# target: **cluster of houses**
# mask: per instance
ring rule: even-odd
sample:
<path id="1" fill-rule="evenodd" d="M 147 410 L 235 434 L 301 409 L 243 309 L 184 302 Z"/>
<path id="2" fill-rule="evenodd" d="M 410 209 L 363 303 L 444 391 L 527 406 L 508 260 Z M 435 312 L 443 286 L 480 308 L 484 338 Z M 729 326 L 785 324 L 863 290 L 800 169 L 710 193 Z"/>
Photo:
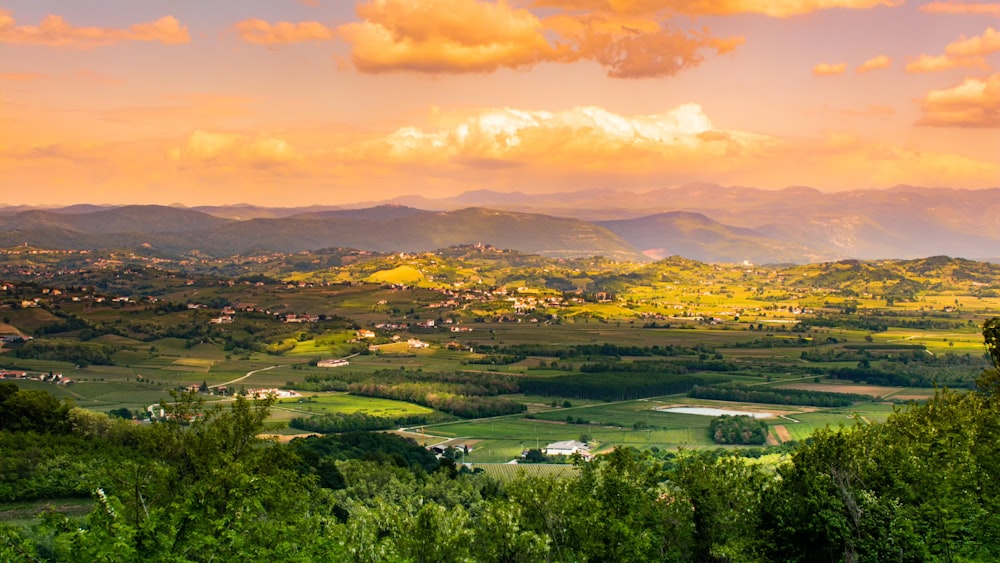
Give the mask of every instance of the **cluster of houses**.
<path id="1" fill-rule="evenodd" d="M 30 374 L 29 372 L 8 370 L 0 369 L 0 380 L 24 380 L 37 381 L 64 386 L 70 385 L 75 382 L 71 379 L 64 376 L 60 373 L 51 372 L 34 374 Z"/>

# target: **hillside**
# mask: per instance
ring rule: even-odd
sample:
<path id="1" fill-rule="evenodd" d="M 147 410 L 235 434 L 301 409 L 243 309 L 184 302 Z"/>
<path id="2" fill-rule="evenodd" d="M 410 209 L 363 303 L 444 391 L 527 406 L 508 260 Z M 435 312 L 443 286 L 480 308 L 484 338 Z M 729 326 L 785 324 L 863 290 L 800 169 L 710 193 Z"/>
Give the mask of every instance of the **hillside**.
<path id="1" fill-rule="evenodd" d="M 673 255 L 679 255 L 702 261 L 717 262 L 739 262 L 746 260 L 756 263 L 816 261 L 835 257 L 834 253 L 820 252 L 802 245 L 767 236 L 753 229 L 728 226 L 713 220 L 703 214 L 677 211 L 631 219 L 596 222 L 601 226 L 617 234 L 641 250 L 649 257 L 657 259 Z"/>
<path id="2" fill-rule="evenodd" d="M 417 252 L 457 245 L 480 243 L 550 256 L 582 256 L 601 255 L 622 260 L 646 260 L 635 248 L 607 229 L 581 220 L 477 208 L 471 208 L 450 212 L 433 212 L 398 206 L 381 206 L 369 209 L 314 212 L 279 218 L 262 218 L 240 221 L 221 219 L 197 211 L 159 206 L 131 206 L 89 213 L 65 214 L 37 210 L 22 212 L 0 221 L 0 242 L 3 246 L 28 245 L 59 249 L 100 249 L 145 246 L 164 252 L 185 253 L 195 250 L 212 255 L 221 256 L 258 251 L 295 252 L 333 247 L 343 247 L 386 252 Z"/>
<path id="3" fill-rule="evenodd" d="M 799 263 L 853 259 L 917 258 L 932 255 L 960 256 L 980 260 L 995 259 L 1000 243 L 1000 189 L 972 190 L 899 186 L 890 189 L 825 192 L 801 186 L 775 190 L 701 183 L 637 192 L 609 189 L 591 189 L 565 193 L 533 193 L 478 190 L 439 200 L 414 195 L 339 207 L 318 205 L 294 208 L 270 208 L 247 205 L 197 207 L 129 206 L 113 208 L 86 204 L 57 209 L 0 208 L 0 246 L 27 244 L 50 248 L 127 248 L 147 243 L 165 252 L 201 251 L 219 256 L 256 250 L 292 252 L 335 246 L 390 252 L 413 252 L 477 242 L 550 256 L 580 256 L 600 254 L 617 259 L 656 259 L 676 254 L 708 262 Z"/>

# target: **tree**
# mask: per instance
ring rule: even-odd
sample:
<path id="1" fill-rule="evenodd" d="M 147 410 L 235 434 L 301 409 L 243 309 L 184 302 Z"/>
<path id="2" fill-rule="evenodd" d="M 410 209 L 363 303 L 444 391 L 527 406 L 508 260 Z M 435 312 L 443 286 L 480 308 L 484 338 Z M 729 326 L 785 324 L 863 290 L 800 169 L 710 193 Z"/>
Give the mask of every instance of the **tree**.
<path id="1" fill-rule="evenodd" d="M 257 439 L 273 399 L 250 400 L 240 397 L 228 408 L 217 406 L 206 408 L 203 401 L 190 392 L 174 396 L 175 402 L 162 405 L 167 414 L 165 421 L 137 429 L 138 447 L 148 460 L 142 463 L 130 462 L 108 467 L 96 489 L 96 505 L 85 526 L 55 526 L 61 530 L 56 542 L 63 560 L 100 560 L 109 549 L 117 561 L 146 559 L 195 561 L 244 559 L 301 560 L 323 559 L 320 546 L 330 547 L 322 528 L 330 517 L 323 509 L 330 506 L 312 478 L 304 478 L 296 470 L 288 448 Z"/>
<path id="2" fill-rule="evenodd" d="M 681 457 L 670 474 L 670 481 L 679 488 L 679 499 L 690 504 L 694 527 L 693 559 L 699 561 L 762 561 L 761 540 L 758 534 L 762 492 L 770 485 L 770 479 L 759 468 L 734 455 L 726 455 L 717 459 L 711 452 L 700 452 Z"/>
<path id="3" fill-rule="evenodd" d="M 70 408 L 69 404 L 61 402 L 45 391 L 39 390 L 19 390 L 16 385 L 8 382 L 0 382 L 0 430 L 4 430 L 16 432 L 31 432 L 58 434 L 69 432 L 70 427 L 67 415 Z"/>
<path id="4" fill-rule="evenodd" d="M 995 317 L 984 322 L 982 330 L 987 353 L 993 368 L 985 371 L 976 381 L 977 388 L 982 392 L 991 395 L 996 395 L 1000 394 L 1000 317 Z"/>

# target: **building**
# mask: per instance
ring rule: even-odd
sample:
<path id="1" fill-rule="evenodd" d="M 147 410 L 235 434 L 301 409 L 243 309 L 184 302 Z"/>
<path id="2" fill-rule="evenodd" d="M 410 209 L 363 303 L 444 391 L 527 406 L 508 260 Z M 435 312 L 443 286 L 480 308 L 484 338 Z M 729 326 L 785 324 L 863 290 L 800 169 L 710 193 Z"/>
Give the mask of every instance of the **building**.
<path id="1" fill-rule="evenodd" d="M 544 449 L 545 455 L 562 455 L 567 456 L 579 453 L 585 456 L 589 456 L 589 446 L 585 443 L 573 440 L 563 441 L 548 444 Z"/>
<path id="2" fill-rule="evenodd" d="M 329 359 L 325 360 L 321 360 L 317 363 L 317 367 L 331 368 L 340 367 L 344 367 L 349 365 L 349 361 L 345 359 Z"/>

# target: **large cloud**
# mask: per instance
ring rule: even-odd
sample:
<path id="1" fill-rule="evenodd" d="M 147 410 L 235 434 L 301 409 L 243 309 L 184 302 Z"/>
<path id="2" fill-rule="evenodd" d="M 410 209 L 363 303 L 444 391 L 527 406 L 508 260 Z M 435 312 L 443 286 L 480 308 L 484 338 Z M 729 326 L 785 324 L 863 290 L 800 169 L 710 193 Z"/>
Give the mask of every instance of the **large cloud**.
<path id="1" fill-rule="evenodd" d="M 581 14 L 557 14 L 542 19 L 529 10 L 516 8 L 503 1 L 461 0 L 372 0 L 358 5 L 357 12 L 363 21 L 346 24 L 339 28 L 340 35 L 352 46 L 351 60 L 361 72 L 415 71 L 433 73 L 489 72 L 502 68 L 523 68 L 546 62 L 568 63 L 583 60 L 592 60 L 602 65 L 610 76 L 628 78 L 666 76 L 699 64 L 707 53 L 726 53 L 742 43 L 742 38 L 716 38 L 707 30 L 691 33 L 681 31 L 647 17 L 597 13 Z"/>
<path id="2" fill-rule="evenodd" d="M 947 127 L 1000 128 L 1000 72 L 983 79 L 967 78 L 961 84 L 950 89 L 930 91 L 921 102 L 922 117 L 916 122 L 920 125 Z"/>
<path id="3" fill-rule="evenodd" d="M 362 21 L 341 25 L 340 34 L 353 46 L 352 63 L 363 72 L 383 72 L 405 70 L 428 72 L 489 72 L 502 67 L 517 68 L 559 58 L 560 47 L 549 44 L 544 35 L 541 21 L 528 10 L 511 8 L 505 3 L 492 3 L 475 0 L 374 0 L 357 5 L 357 11 Z"/>
<path id="4" fill-rule="evenodd" d="M 186 26 L 182 26 L 173 16 L 165 16 L 153 22 L 135 24 L 126 29 L 94 27 L 77 27 L 70 24 L 59 15 L 48 15 L 36 26 L 18 26 L 10 11 L 0 9 L 0 42 L 8 43 L 76 47 L 90 47 L 106 45 L 129 41 L 143 41 L 170 44 L 188 43 L 190 39 Z"/>
<path id="5" fill-rule="evenodd" d="M 883 6 L 897 6 L 903 4 L 904 0 L 537 0 L 536 5 L 571 10 L 598 11 L 611 13 L 642 14 L 648 15 L 666 11 L 694 15 L 727 15 L 743 13 L 754 13 L 783 18 L 834 8 L 867 9 Z"/>
<path id="6" fill-rule="evenodd" d="M 661 114 L 628 116 L 613 113 L 598 107 L 581 107 L 559 112 L 532 111 L 506 108 L 484 109 L 465 116 L 454 115 L 441 118 L 437 128 L 432 130 L 404 127 L 385 137 L 365 144 L 363 150 L 350 149 L 346 154 L 380 155 L 394 160 L 415 163 L 442 163 L 499 166 L 525 166 L 534 167 L 554 165 L 583 168 L 617 168 L 624 174 L 640 174 L 665 166 L 709 158 L 734 157 L 740 154 L 757 153 L 772 140 L 762 135 L 716 129 L 698 104 L 686 104 Z"/>

